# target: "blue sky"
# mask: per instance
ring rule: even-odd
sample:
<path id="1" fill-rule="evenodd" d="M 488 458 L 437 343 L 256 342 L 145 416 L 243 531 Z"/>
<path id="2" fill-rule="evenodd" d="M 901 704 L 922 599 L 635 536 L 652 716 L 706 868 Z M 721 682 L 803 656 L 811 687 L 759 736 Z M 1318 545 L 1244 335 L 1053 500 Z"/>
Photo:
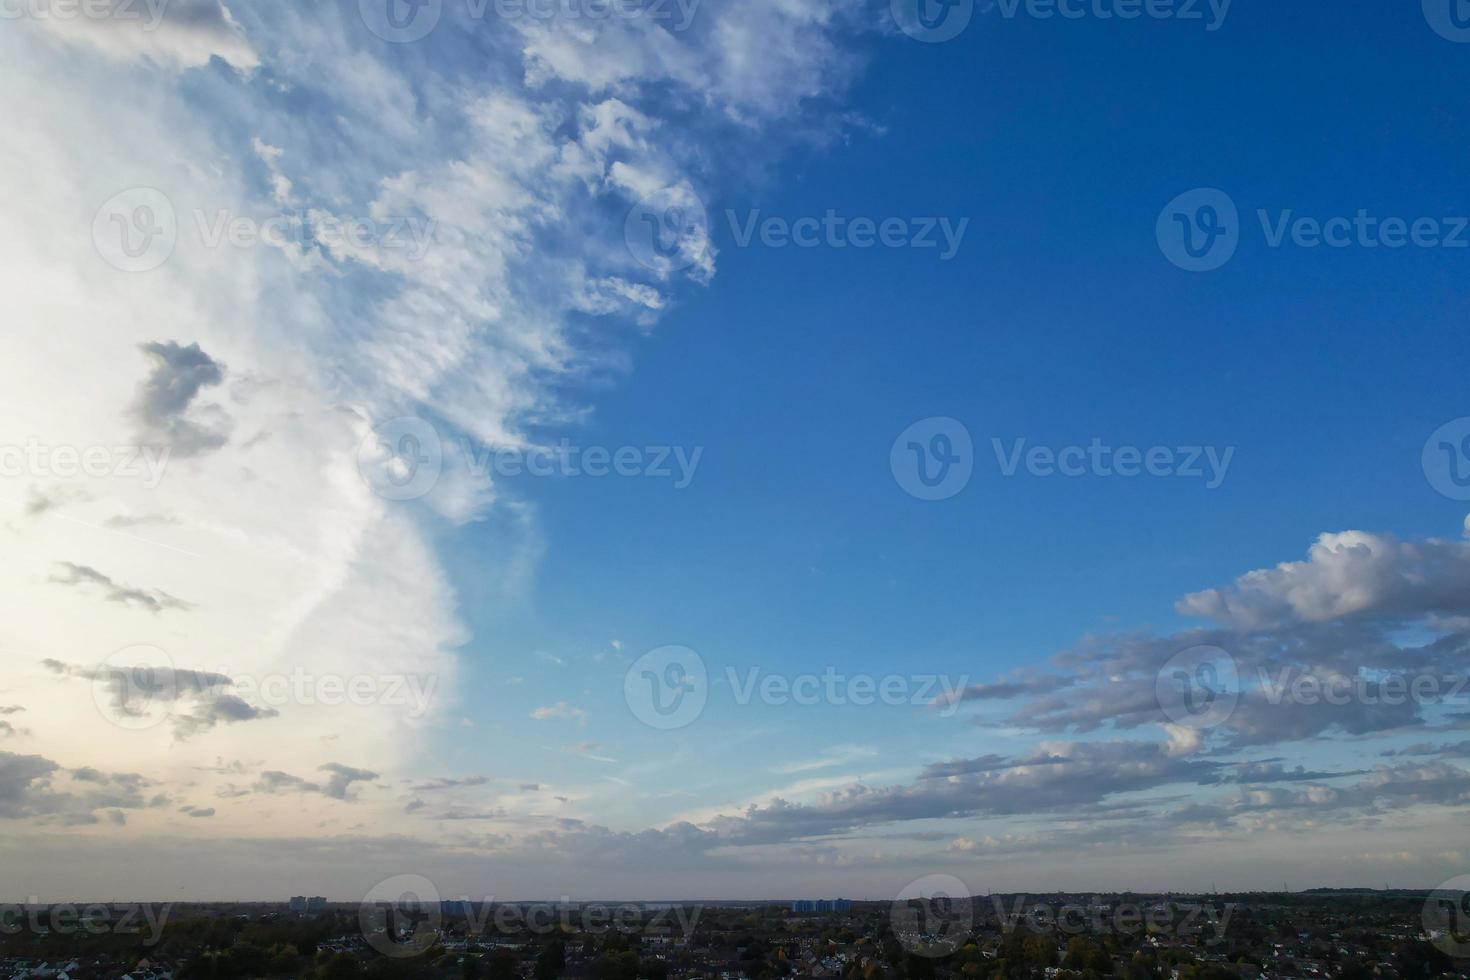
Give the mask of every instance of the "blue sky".
<path id="1" fill-rule="evenodd" d="M 447 0 L 424 38 L 391 38 L 372 0 L 279 11 L 242 0 L 173 0 L 154 25 L 29 14 L 0 23 L 0 52 L 23 67 L 16 106 L 5 283 L 25 327 L 1 347 L 7 412 L 0 447 L 53 447 L 0 474 L 15 561 L 0 580 L 27 610 L 0 633 L 14 676 L 0 685 L 0 808 L 28 894 L 117 889 L 221 898 L 169 856 L 179 835 L 210 843 L 201 860 L 246 898 L 305 892 L 350 897 L 407 868 L 449 893 L 624 898 L 891 895 L 932 872 L 998 888 L 1175 888 L 1383 882 L 1427 888 L 1470 860 L 1459 829 L 1470 796 L 1463 692 L 1412 705 L 1273 703 L 1259 679 L 1283 670 L 1325 681 L 1454 675 L 1470 642 L 1467 504 L 1433 460 L 1462 436 L 1466 247 L 1271 246 L 1272 229 L 1294 219 L 1401 219 L 1470 244 L 1464 198 L 1466 45 L 1435 30 L 1438 7 L 1199 5 L 1203 20 L 1056 18 L 977 0 L 967 29 L 941 44 L 906 37 L 888 3 L 703 0 L 683 31 L 649 18 L 506 17 Z M 576 447 L 670 447 L 696 460 L 688 478 L 476 475 L 477 453 L 528 455 L 563 442 Z M 1059 452 L 1096 443 L 1219 461 L 1216 478 L 1004 472 L 1017 441 Z M 673 731 L 650 727 L 624 682 L 648 653 L 673 645 L 692 649 L 708 671 L 704 711 Z M 741 228 L 827 216 L 950 229 L 953 247 L 777 247 Z M 891 456 L 901 432 L 940 417 L 969 436 L 970 481 L 944 500 L 921 500 Z M 730 679 L 898 676 L 924 692 L 895 705 L 740 703 Z M 1155 691 L 1184 653 L 1204 644 L 1240 669 L 1229 718 L 1201 725 Z M 1202 188 L 1233 206 L 1234 254 L 1210 271 L 1187 271 L 1163 234 L 1177 213 L 1203 228 Z M 55 447 L 168 449 L 163 480 L 57 473 Z M 375 697 L 344 709 L 264 683 L 303 669 L 317 678 L 367 679 Z M 431 442 L 439 477 L 412 494 L 396 494 L 404 430 Z M 309 230 L 287 241 L 210 241 L 222 217 Z M 643 214 L 695 220 L 651 263 L 636 233 Z M 131 705 L 126 670 L 167 663 L 171 696 Z M 433 689 L 409 710 L 381 687 L 406 677 Z M 125 237 L 157 220 L 173 232 L 130 252 Z M 363 243 L 332 237 L 342 220 L 370 229 Z M 413 256 L 394 238 L 432 228 Z"/>
<path id="2" fill-rule="evenodd" d="M 524 692 L 498 687 L 508 671 L 548 697 L 567 688 L 567 669 L 512 656 L 531 649 L 584 665 L 617 637 L 631 650 L 684 642 L 722 663 L 885 671 L 907 663 L 981 680 L 1042 661 L 1087 633 L 1181 626 L 1176 597 L 1300 555 L 1321 530 L 1363 527 L 1426 535 L 1453 534 L 1464 514 L 1425 483 L 1418 452 L 1427 433 L 1455 415 L 1465 347 L 1459 252 L 1267 249 L 1254 209 L 1312 214 L 1454 215 L 1462 109 L 1441 93 L 1464 73 L 1463 52 L 1399 11 L 1362 8 L 1331 13 L 1236 5 L 1225 29 L 1212 34 L 1176 23 L 1069 24 L 980 16 L 961 38 L 935 46 L 874 39 L 849 103 L 872 124 L 835 145 L 792 149 L 775 174 L 711 203 L 721 273 L 707 289 L 691 293 L 637 349 L 629 376 L 598 396 L 586 443 L 704 445 L 707 454 L 690 489 L 619 481 L 524 482 L 547 541 L 532 601 L 510 613 L 468 611 L 486 655 L 474 673 L 488 700 L 512 714 Z M 957 499 L 931 504 L 905 496 L 888 471 L 887 446 L 908 422 L 937 414 L 964 420 L 989 457 L 989 439 L 1237 447 L 1226 481 L 1216 490 L 1183 480 L 1002 478 L 990 464 Z M 925 251 L 737 248 L 723 209 L 778 215 L 945 215 L 972 219 L 960 253 L 948 263 Z M 1229 188 L 1256 232 L 1226 269 L 1200 276 L 1172 268 L 1159 253 L 1152 223 L 1164 201 L 1197 185 Z M 798 711 L 772 717 L 771 752 L 861 739 L 871 721 L 832 710 L 808 723 Z M 896 739 L 899 757 L 940 757 L 964 735 L 925 731 Z M 615 713 L 620 692 L 614 663 L 570 682 Z M 454 561 L 456 581 L 472 595 L 485 540 L 472 535 Z M 1389 57 L 1415 65 L 1390 86 L 1362 67 Z M 735 717 L 709 720 L 698 741 L 742 728 Z M 754 788 L 758 780 L 737 771 L 728 782 Z M 884 718 L 897 735 L 913 718 Z"/>

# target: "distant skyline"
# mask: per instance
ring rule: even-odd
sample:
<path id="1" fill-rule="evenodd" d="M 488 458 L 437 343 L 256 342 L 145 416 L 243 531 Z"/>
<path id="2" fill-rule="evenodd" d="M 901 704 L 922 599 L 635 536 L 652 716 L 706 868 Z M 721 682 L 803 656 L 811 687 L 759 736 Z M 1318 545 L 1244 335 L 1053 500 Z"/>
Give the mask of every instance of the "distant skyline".
<path id="1" fill-rule="evenodd" d="M 1470 405 L 1465 392 L 1466 106 L 1451 98 L 1470 67 L 1470 34 L 1438 3 L 1312 11 L 1243 0 L 1127 19 L 1105 2 L 1049 18 L 1030 3 L 725 0 L 600 8 L 341 0 L 285 9 L 252 0 L 159 0 L 70 17 L 41 3 L 0 20 L 0 57 L 13 66 L 0 241 L 8 329 L 0 335 L 0 861 L 8 871 L 0 901 L 360 899 L 393 875 L 422 875 L 445 897 L 646 900 L 892 898 L 937 874 L 986 892 L 1431 887 L 1470 870 L 1463 820 L 1470 793 Z"/>

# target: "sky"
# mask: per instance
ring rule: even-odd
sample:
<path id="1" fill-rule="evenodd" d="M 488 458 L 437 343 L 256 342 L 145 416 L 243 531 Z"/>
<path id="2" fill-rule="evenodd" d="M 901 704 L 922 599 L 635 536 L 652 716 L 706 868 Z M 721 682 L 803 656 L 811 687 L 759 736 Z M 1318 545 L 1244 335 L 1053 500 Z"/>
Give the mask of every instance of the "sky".
<path id="1" fill-rule="evenodd" d="M 1458 0 L 1380 6 L 1112 0 L 825 0 L 334 0 L 286 6 L 241 0 L 2 0 L 0 49 L 12 86 L 3 113 L 0 376 L 0 843 L 7 901 L 278 899 L 303 892 L 350 902 L 396 874 L 422 875 L 445 897 L 617 899 L 890 898 L 935 874 L 975 891 L 1433 886 L 1470 870 L 1462 819 L 1470 797 L 1470 409 L 1464 398 L 1467 115 L 1470 29 Z"/>

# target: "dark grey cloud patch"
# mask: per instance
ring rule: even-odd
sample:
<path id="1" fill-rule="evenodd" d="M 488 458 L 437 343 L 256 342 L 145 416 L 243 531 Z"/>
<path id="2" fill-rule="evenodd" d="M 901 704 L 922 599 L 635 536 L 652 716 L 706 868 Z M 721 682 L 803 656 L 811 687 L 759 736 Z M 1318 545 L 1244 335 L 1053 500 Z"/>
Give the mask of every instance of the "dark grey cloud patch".
<path id="1" fill-rule="evenodd" d="M 140 384 L 129 413 L 140 429 L 139 437 L 146 445 L 165 445 L 178 457 L 194 456 L 217 449 L 227 443 L 232 426 L 232 420 L 219 405 L 200 403 L 198 399 L 202 389 L 222 384 L 226 369 L 202 350 L 197 343 L 185 347 L 174 341 L 143 344 L 140 348 L 150 359 L 152 366 L 149 376 Z"/>
<path id="2" fill-rule="evenodd" d="M 138 588 L 120 584 L 109 576 L 91 567 L 63 561 L 60 565 L 62 573 L 51 578 L 51 583 L 69 586 L 95 586 L 103 590 L 106 600 L 142 608 L 156 614 L 166 610 L 189 610 L 192 605 L 160 590 Z"/>
<path id="3" fill-rule="evenodd" d="M 175 734 L 181 740 L 206 732 L 221 724 L 234 724 L 277 717 L 280 713 L 274 708 L 253 706 L 228 690 L 235 684 L 231 677 L 216 672 L 180 669 L 159 665 L 134 666 L 110 665 L 87 667 L 47 659 L 41 662 L 48 669 L 63 676 L 85 679 L 104 689 L 111 708 L 120 718 L 140 717 L 154 710 L 166 710 Z"/>
<path id="4" fill-rule="evenodd" d="M 97 811 L 106 810 L 117 812 L 167 804 L 167 796 L 147 794 L 154 784 L 143 776 L 133 773 L 113 774 L 86 767 L 67 771 L 53 761 L 37 755 L 22 755 L 0 751 L 0 819 L 36 819 L 73 825 L 98 823 Z"/>
<path id="5" fill-rule="evenodd" d="M 376 781 L 380 774 L 370 771 L 351 767 L 338 763 L 327 763 L 317 770 L 329 774 L 325 784 L 312 781 L 276 770 L 263 772 L 253 787 L 256 792 L 267 793 L 293 792 L 318 793 L 334 799 L 346 801 L 352 798 L 349 792 L 354 783 Z"/>

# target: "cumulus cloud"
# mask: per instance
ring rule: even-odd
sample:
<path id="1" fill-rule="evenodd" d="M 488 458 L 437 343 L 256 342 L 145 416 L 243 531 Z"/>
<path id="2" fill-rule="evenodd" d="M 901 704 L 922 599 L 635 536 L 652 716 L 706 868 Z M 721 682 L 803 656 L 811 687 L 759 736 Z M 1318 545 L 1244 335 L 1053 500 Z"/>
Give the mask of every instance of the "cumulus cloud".
<path id="1" fill-rule="evenodd" d="M 1282 563 L 1274 568 L 1248 572 L 1228 587 L 1191 593 L 1177 603 L 1181 614 L 1208 618 L 1233 629 L 1256 630 L 1366 616 L 1406 618 L 1435 614 L 1457 615 L 1470 611 L 1470 542 L 1433 539 L 1409 542 L 1389 535 L 1350 531 L 1321 535 L 1311 547 L 1307 561 Z"/>

